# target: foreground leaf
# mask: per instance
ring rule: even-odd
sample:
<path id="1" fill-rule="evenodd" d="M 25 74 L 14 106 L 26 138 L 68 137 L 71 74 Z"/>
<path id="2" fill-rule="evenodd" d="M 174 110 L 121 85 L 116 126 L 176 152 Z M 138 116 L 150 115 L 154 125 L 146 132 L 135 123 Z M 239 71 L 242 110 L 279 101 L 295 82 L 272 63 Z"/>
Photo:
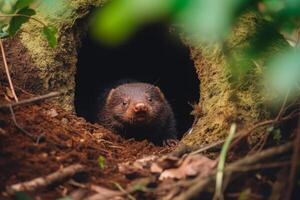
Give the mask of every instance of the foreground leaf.
<path id="1" fill-rule="evenodd" d="M 104 156 L 100 155 L 98 158 L 98 165 L 101 170 L 103 170 L 106 166 L 106 160 Z"/>
<path id="2" fill-rule="evenodd" d="M 18 9 L 22 9 L 30 6 L 30 4 L 31 4 L 35 1 L 33 0 L 18 0 L 15 6 L 16 8 L 16 9 L 20 10 Z"/>
<path id="3" fill-rule="evenodd" d="M 16 192 L 15 195 L 15 200 L 33 200 L 33 199 L 23 192 Z"/>
<path id="4" fill-rule="evenodd" d="M 43 31 L 42 31 L 44 36 L 45 36 L 51 48 L 52 46 L 52 48 L 56 47 L 57 43 L 57 40 L 56 35 L 58 31 L 56 27 L 50 26 L 45 26 L 44 28 L 43 26 Z"/>
<path id="5" fill-rule="evenodd" d="M 25 8 L 21 10 L 16 14 L 23 15 L 25 16 L 16 16 L 12 17 L 11 21 L 10 22 L 8 31 L 10 36 L 15 36 L 17 32 L 21 27 L 22 25 L 28 21 L 29 21 L 30 17 L 36 14 L 36 13 L 33 9 L 27 8 Z"/>

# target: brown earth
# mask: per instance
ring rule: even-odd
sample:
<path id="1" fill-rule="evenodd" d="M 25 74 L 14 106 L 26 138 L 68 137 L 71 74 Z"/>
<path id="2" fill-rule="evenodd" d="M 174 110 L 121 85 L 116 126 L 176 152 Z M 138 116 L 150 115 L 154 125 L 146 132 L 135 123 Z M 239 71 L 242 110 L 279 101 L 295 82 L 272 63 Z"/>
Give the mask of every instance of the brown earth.
<path id="1" fill-rule="evenodd" d="M 0 125 L 1 129 L 0 140 L 0 199 L 8 199 L 5 192 L 6 186 L 25 181 L 52 173 L 63 167 L 78 163 L 83 164 L 87 169 L 86 173 L 74 178 L 77 182 L 100 185 L 105 187 L 112 188 L 114 182 L 124 186 L 130 181 L 122 174 L 118 172 L 117 164 L 128 161 L 133 161 L 146 155 L 161 155 L 170 151 L 170 148 L 157 147 L 146 141 L 125 140 L 96 124 L 91 124 L 69 112 L 67 112 L 47 100 L 43 102 L 14 107 L 15 116 L 19 125 L 31 134 L 38 136 L 43 134 L 45 136 L 38 143 L 16 128 L 11 118 L 10 112 L 5 109 L 0 110 Z M 44 199 L 55 199 L 64 195 L 75 189 L 72 185 L 66 182 L 57 187 L 52 187 L 37 191 L 30 195 Z M 100 155 L 105 157 L 105 169 L 100 169 L 98 162 L 98 158 Z M 4 88 L 2 87 L 0 106 L 4 103 L 9 103 L 5 98 Z M 21 99 L 30 98 L 31 95 L 22 93 Z"/>

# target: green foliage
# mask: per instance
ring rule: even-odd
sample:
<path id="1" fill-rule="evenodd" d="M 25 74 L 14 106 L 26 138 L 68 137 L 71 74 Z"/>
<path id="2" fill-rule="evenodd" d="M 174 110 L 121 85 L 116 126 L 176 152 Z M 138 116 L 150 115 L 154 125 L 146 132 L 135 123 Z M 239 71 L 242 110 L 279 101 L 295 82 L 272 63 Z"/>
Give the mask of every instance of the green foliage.
<path id="1" fill-rule="evenodd" d="M 56 35 L 58 31 L 56 27 L 50 26 L 44 26 L 43 29 L 43 33 L 44 35 L 47 39 L 50 46 L 50 47 L 54 48 L 57 44 L 57 39 L 55 35 Z"/>
<path id="2" fill-rule="evenodd" d="M 244 190 L 240 193 L 240 195 L 238 199 L 241 200 L 246 200 L 250 199 L 251 190 L 252 189 L 248 188 Z"/>
<path id="3" fill-rule="evenodd" d="M 101 170 L 105 169 L 106 165 L 106 158 L 104 156 L 100 155 L 98 158 L 98 165 Z"/>
<path id="4" fill-rule="evenodd" d="M 22 9 L 15 14 L 17 15 L 11 18 L 9 25 L 8 32 L 10 36 L 15 36 L 15 35 L 19 29 L 20 29 L 23 24 L 29 21 L 29 16 L 32 16 L 36 14 L 36 12 L 34 10 L 27 7 Z M 18 15 L 25 15 L 23 16 L 16 16 Z"/>
<path id="5" fill-rule="evenodd" d="M 267 131 L 269 134 L 270 132 L 273 137 L 273 140 L 278 144 L 279 144 L 282 138 L 282 135 L 280 129 L 276 129 L 272 126 L 270 127 L 269 128 L 268 126 Z"/>
<path id="6" fill-rule="evenodd" d="M 58 200 L 74 200 L 70 197 L 69 196 L 65 197 L 57 199 Z"/>
<path id="7" fill-rule="evenodd" d="M 272 90 L 273 90 L 278 93 L 282 96 L 286 96 L 288 91 L 289 91 L 290 95 L 295 95 L 299 94 L 300 88 L 300 47 L 295 47 L 297 48 L 292 48 L 284 51 L 278 55 L 275 56 L 268 66 L 268 72 L 266 75 L 266 79 L 270 85 Z"/>
<path id="8" fill-rule="evenodd" d="M 124 42 L 129 38 L 143 25 L 162 21 L 169 22 L 182 32 L 188 35 L 189 39 L 193 39 L 195 46 L 200 42 L 204 42 L 210 44 L 214 44 L 218 43 L 223 49 L 224 54 L 228 57 L 231 79 L 236 82 L 241 82 L 252 78 L 250 73 L 256 66 L 257 62 L 262 58 L 266 60 L 270 60 L 268 68 L 271 72 L 273 67 L 278 76 L 271 73 L 273 86 L 278 89 L 280 94 L 286 91 L 287 87 L 295 89 L 296 80 L 300 80 L 299 75 L 300 71 L 299 50 L 289 50 L 286 54 L 283 48 L 281 53 L 273 57 L 264 53 L 271 49 L 274 41 L 281 37 L 278 33 L 283 31 L 288 33 L 295 32 L 300 26 L 300 0 L 254 0 L 256 1 L 244 0 L 239 1 L 233 0 L 163 0 L 114 0 L 102 8 L 97 10 L 91 21 L 91 31 L 92 35 L 103 43 L 110 45 L 118 45 Z M 229 34 L 233 34 L 232 29 L 241 14 L 250 10 L 260 15 L 266 21 L 258 27 L 255 35 L 251 36 L 244 46 L 232 48 L 234 52 L 229 51 L 226 45 Z M 294 43 L 298 43 L 295 39 Z"/>
<path id="9" fill-rule="evenodd" d="M 134 185 L 133 188 L 135 191 L 141 191 L 141 192 L 145 191 L 146 187 L 147 186 L 140 184 L 136 184 L 138 185 Z"/>
<path id="10" fill-rule="evenodd" d="M 28 7 L 35 1 L 33 0 L 20 0 L 16 2 L 15 8 L 18 10 Z"/>
<path id="11" fill-rule="evenodd" d="M 33 199 L 23 192 L 16 192 L 14 198 L 16 200 L 33 200 Z"/>
<path id="12" fill-rule="evenodd" d="M 33 7 L 35 7 L 38 1 L 39 0 L 7 0 L 5 1 L 0 1 L 0 38 L 11 36 L 11 37 L 15 36 L 17 32 L 21 29 L 22 25 L 30 20 L 36 13 Z M 48 42 L 50 47 L 54 48 L 57 44 L 57 37 L 56 39 L 57 30 L 55 27 L 46 25 L 41 21 L 37 19 L 34 20 L 42 25 L 42 34 L 44 35 Z"/>
<path id="13" fill-rule="evenodd" d="M 107 5 L 106 7 L 97 11 L 92 21 L 92 33 L 102 41 L 111 44 L 118 44 L 129 38 L 138 28 L 144 24 L 155 22 L 157 21 L 170 20 L 175 24 L 184 25 L 186 32 L 197 36 L 196 40 L 221 41 L 226 37 L 230 30 L 231 25 L 234 23 L 234 19 L 246 6 L 250 4 L 250 0 L 239 1 L 233 0 L 225 0 L 221 1 L 217 0 L 200 0 L 196 1 L 192 0 L 142 0 L 133 0 L 129 1 L 123 0 L 115 0 Z"/>
<path id="14" fill-rule="evenodd" d="M 0 12 L 3 13 L 8 14 L 13 12 L 15 8 L 15 5 L 17 0 L 0 0 L 0 9 L 1 7 Z"/>
<path id="15" fill-rule="evenodd" d="M 113 45 L 124 41 L 130 37 L 137 29 L 140 26 L 145 23 L 149 23 L 167 16 L 170 12 L 173 0 L 167 0 L 163 1 L 159 0 L 129 0 L 116 0 L 118 1 L 113 1 L 108 4 L 105 9 L 97 11 L 92 19 L 91 31 L 93 35 L 101 40 L 102 42 Z"/>
<path id="16" fill-rule="evenodd" d="M 280 129 L 276 129 L 272 132 L 273 136 L 273 140 L 276 141 L 277 144 L 279 144 L 282 138 L 282 135 Z"/>

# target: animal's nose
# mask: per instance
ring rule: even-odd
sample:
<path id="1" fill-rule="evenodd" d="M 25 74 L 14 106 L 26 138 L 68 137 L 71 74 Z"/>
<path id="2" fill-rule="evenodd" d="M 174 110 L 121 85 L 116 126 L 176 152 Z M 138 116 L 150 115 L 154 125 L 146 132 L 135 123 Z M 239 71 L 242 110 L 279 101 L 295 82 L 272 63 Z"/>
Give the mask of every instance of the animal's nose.
<path id="1" fill-rule="evenodd" d="M 146 112 L 147 110 L 147 106 L 143 103 L 137 103 L 134 107 L 134 112 L 138 113 L 139 112 Z"/>

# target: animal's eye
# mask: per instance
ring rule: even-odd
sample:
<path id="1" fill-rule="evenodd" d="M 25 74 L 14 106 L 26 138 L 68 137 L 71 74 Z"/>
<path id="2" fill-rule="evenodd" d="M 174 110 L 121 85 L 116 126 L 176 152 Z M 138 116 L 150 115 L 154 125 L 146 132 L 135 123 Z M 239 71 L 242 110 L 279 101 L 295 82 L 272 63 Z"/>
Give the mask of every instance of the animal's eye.
<path id="1" fill-rule="evenodd" d="M 122 104 L 123 106 L 124 104 L 124 106 L 128 104 L 128 102 L 127 101 L 123 101 Z"/>
<path id="2" fill-rule="evenodd" d="M 152 98 L 150 97 L 149 97 L 146 99 L 150 102 L 152 102 Z"/>

